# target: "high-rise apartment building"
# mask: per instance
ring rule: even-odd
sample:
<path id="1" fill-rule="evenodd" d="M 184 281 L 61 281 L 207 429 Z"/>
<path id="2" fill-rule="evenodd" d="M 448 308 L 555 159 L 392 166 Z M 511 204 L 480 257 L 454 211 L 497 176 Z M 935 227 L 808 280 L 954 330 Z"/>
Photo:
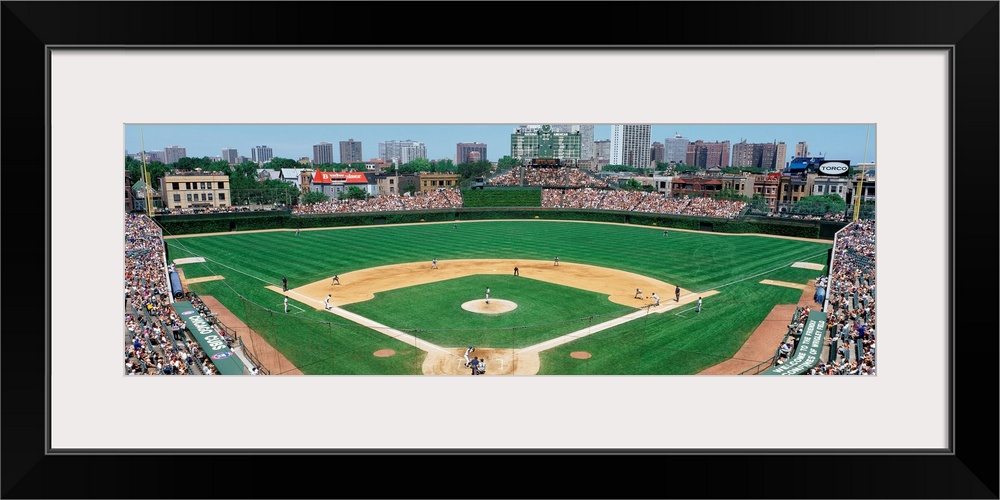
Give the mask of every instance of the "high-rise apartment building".
<path id="1" fill-rule="evenodd" d="M 770 169 L 779 171 L 784 169 L 786 164 L 787 154 L 787 145 L 783 142 L 776 142 L 775 145 L 775 155 L 774 166 Z"/>
<path id="2" fill-rule="evenodd" d="M 639 168 L 648 168 L 650 163 L 651 125 L 612 125 L 611 150 L 610 163 L 616 165 L 624 165 Z"/>
<path id="3" fill-rule="evenodd" d="M 679 133 L 675 133 L 675 136 L 671 138 L 666 138 L 664 142 L 665 153 L 664 162 L 678 164 L 685 163 L 689 140 L 683 137 Z"/>
<path id="4" fill-rule="evenodd" d="M 701 169 L 729 167 L 730 163 L 730 141 L 726 141 L 706 142 L 702 140 L 698 140 L 689 143 L 684 164 L 688 165 L 695 166 Z"/>
<path id="5" fill-rule="evenodd" d="M 312 161 L 314 165 L 318 165 L 334 163 L 333 150 L 333 144 L 326 142 L 320 142 L 319 144 L 313 145 L 313 154 Z"/>
<path id="6" fill-rule="evenodd" d="M 167 164 L 165 153 L 164 151 L 145 151 L 145 159 L 147 163 L 156 162 Z M 142 153 L 138 154 L 140 160 L 142 160 Z"/>
<path id="7" fill-rule="evenodd" d="M 164 164 L 171 164 L 175 163 L 180 159 L 186 157 L 186 148 L 180 147 L 175 145 L 175 146 L 166 147 L 164 150 L 165 159 Z"/>
<path id="8" fill-rule="evenodd" d="M 239 156 L 236 148 L 224 148 L 222 151 L 222 159 L 231 165 L 239 164 Z"/>
<path id="9" fill-rule="evenodd" d="M 795 151 L 795 157 L 809 157 L 808 146 L 805 141 L 801 141 L 797 143 Z"/>
<path id="10" fill-rule="evenodd" d="M 581 138 L 581 149 L 580 158 L 586 160 L 590 160 L 596 157 L 594 147 L 594 125 L 578 125 Z"/>
<path id="11" fill-rule="evenodd" d="M 760 143 L 748 143 L 744 140 L 732 146 L 732 158 L 731 165 L 735 167 L 743 167 L 760 168 L 773 171 L 783 169 L 786 152 L 786 146 L 784 142 Z"/>
<path id="12" fill-rule="evenodd" d="M 457 143 L 456 155 L 454 161 L 456 165 L 478 161 L 488 158 L 487 153 L 487 145 L 483 143 L 474 142 L 472 143 Z M 477 159 L 472 159 L 474 155 Z"/>
<path id="13" fill-rule="evenodd" d="M 664 162 L 665 156 L 665 148 L 664 144 L 657 141 L 652 143 L 650 150 L 650 159 L 652 163 L 660 163 Z"/>
<path id="14" fill-rule="evenodd" d="M 609 159 L 611 155 L 611 139 L 603 139 L 605 140 L 594 141 L 594 158 Z"/>
<path id="15" fill-rule="evenodd" d="M 405 164 L 419 158 L 427 159 L 426 145 L 420 142 L 409 140 L 402 141 L 388 141 L 379 143 L 379 158 L 399 164 Z"/>
<path id="16" fill-rule="evenodd" d="M 340 155 L 340 163 L 350 164 L 351 163 L 364 162 L 362 151 L 362 142 L 356 141 L 353 138 L 346 141 L 339 141 Z"/>
<path id="17" fill-rule="evenodd" d="M 534 126 L 530 125 L 517 127 L 511 135 L 511 157 L 517 159 L 540 159 L 579 160 L 581 153 L 581 132 L 554 132 L 551 125 Z"/>
<path id="18" fill-rule="evenodd" d="M 259 145 L 252 148 L 251 155 L 252 161 L 260 165 L 269 162 L 273 157 L 273 149 L 264 145 Z"/>

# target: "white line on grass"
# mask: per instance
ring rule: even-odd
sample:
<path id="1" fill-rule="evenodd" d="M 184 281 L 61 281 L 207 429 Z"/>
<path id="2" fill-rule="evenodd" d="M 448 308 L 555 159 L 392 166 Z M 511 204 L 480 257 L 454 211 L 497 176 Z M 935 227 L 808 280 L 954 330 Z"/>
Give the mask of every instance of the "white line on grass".
<path id="1" fill-rule="evenodd" d="M 765 274 L 770 273 L 783 268 L 791 266 L 788 264 L 783 264 L 783 265 L 749 276 L 718 286 L 709 287 L 708 290 L 718 289 L 727 286 L 743 282 Z M 805 258 L 809 258 L 823 254 L 825 251 L 805 257 Z M 797 259 L 793 259 L 792 262 L 793 263 L 799 260 Z"/>
<path id="2" fill-rule="evenodd" d="M 390 337 L 425 351 L 436 350 L 443 353 L 455 355 L 455 354 L 441 347 L 418 338 L 414 336 L 392 328 L 360 315 L 335 306 L 332 306 L 326 311 Z M 296 292 L 289 292 L 304 298 L 309 301 L 321 303 L 319 300 L 304 296 Z"/>

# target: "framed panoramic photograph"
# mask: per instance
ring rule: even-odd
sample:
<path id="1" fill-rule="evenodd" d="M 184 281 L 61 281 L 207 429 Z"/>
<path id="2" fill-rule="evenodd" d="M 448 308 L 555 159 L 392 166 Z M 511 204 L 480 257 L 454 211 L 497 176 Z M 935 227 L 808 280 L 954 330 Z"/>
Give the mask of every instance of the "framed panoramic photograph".
<path id="1" fill-rule="evenodd" d="M 8 164 L 43 165 L 47 207 L 38 250 L 16 250 L 45 269 L 45 364 L 27 359 L 28 335 L 8 336 L 3 372 L 40 381 L 32 392 L 5 385 L 25 413 L 5 413 L 4 451 L 25 459 L 4 462 L 4 497 L 123 496 L 111 476 L 90 467 L 78 483 L 45 481 L 53 475 L 82 476 L 66 470 L 70 458 L 112 464 L 123 455 L 182 470 L 206 454 L 262 468 L 278 458 L 303 465 L 350 454 L 360 482 L 376 459 L 388 464 L 426 455 L 472 475 L 477 455 L 540 458 L 545 455 L 642 458 L 634 470 L 688 475 L 715 469 L 724 477 L 678 491 L 659 483 L 631 487 L 609 479 L 541 487 L 537 496 L 772 498 L 826 496 L 827 489 L 782 488 L 769 473 L 793 463 L 817 467 L 843 462 L 853 484 L 838 497 L 997 498 L 996 468 L 973 457 L 997 451 L 973 437 L 972 412 L 994 421 L 997 412 L 954 382 L 980 377 L 955 334 L 986 327 L 953 311 L 974 260 L 955 229 L 995 205 L 958 197 L 957 166 L 996 151 L 997 2 L 894 4 L 726 4 L 727 27 L 714 35 L 680 24 L 668 28 L 662 44 L 625 34 L 620 45 L 513 44 L 496 33 L 473 45 L 367 45 L 342 30 L 322 36 L 295 27 L 311 4 L 116 4 L 103 10 L 89 4 L 4 2 L 5 66 L 22 64 L 4 94 L 36 95 L 37 116 L 5 128 Z M 187 19 L 201 27 L 181 44 L 163 29 L 98 30 L 113 18 L 130 27 L 143 18 L 164 26 Z M 214 38 L 202 19 L 265 20 L 266 28 Z M 735 28 L 758 16 L 795 29 L 765 35 Z M 234 496 L 298 496 L 235 480 Z M 374 19 L 377 3 L 338 5 L 343 18 Z M 648 4 L 623 4 L 608 12 L 608 21 L 648 14 Z M 675 3 L 669 19 L 687 19 L 713 4 Z M 379 497 L 413 497 L 408 487 L 391 483 Z M 403 3 L 397 13 L 409 19 L 433 7 Z M 270 38 L 287 27 L 296 35 L 282 42 Z M 399 20 L 389 19 L 378 30 L 398 30 Z M 912 31 L 888 30 L 909 19 Z"/>

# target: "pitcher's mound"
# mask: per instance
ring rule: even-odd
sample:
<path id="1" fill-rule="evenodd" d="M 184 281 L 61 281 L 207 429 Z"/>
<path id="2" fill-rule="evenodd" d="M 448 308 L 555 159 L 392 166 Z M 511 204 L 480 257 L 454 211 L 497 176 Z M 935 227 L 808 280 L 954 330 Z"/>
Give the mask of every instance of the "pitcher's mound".
<path id="1" fill-rule="evenodd" d="M 465 310 L 476 313 L 491 314 L 498 314 L 508 312 L 518 307 L 517 304 L 510 301 L 498 299 L 491 299 L 487 305 L 485 299 L 480 299 L 463 303 L 461 307 Z"/>

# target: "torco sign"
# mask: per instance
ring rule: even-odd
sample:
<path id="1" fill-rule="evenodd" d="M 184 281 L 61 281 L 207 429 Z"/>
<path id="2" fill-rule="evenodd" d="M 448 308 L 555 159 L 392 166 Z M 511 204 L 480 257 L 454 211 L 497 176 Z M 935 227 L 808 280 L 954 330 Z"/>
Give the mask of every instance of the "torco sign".
<path id="1" fill-rule="evenodd" d="M 847 161 L 825 161 L 820 163 L 817 169 L 819 173 L 830 176 L 840 176 L 847 175 L 850 169 L 849 165 Z"/>

